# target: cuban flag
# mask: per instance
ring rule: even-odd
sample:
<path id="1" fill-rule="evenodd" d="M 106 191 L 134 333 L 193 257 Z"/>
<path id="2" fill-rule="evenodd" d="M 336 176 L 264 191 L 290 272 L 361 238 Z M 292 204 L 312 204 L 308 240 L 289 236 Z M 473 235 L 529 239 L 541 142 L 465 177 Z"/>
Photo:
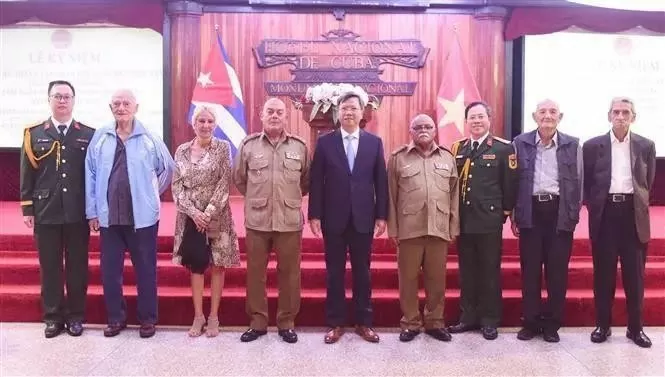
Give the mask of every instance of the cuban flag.
<path id="1" fill-rule="evenodd" d="M 234 156 L 243 139 L 246 137 L 247 133 L 242 92 L 238 78 L 223 45 L 220 35 L 216 32 L 217 42 L 210 51 L 203 69 L 199 74 L 193 94 L 187 122 L 193 125 L 193 116 L 198 106 L 204 105 L 214 109 L 216 121 L 215 137 L 229 141 L 231 148 L 232 156 Z"/>

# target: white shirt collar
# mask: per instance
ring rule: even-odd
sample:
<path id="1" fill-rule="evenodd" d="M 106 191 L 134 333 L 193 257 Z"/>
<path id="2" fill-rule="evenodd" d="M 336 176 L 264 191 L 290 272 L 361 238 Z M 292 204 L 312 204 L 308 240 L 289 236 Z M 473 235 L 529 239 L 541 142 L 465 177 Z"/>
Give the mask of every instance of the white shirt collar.
<path id="1" fill-rule="evenodd" d="M 471 143 L 474 143 L 472 142 L 477 141 L 479 145 L 482 145 L 485 140 L 488 136 L 489 135 L 489 131 L 480 138 L 476 140 L 472 138 L 474 137 L 470 137 Z"/>
<path id="2" fill-rule="evenodd" d="M 52 115 L 50 119 L 52 123 L 56 128 L 60 125 L 63 124 L 67 126 L 66 131 L 69 129 L 73 121 L 73 118 L 71 118 L 67 121 L 62 123 L 56 120 L 55 119 Z"/>
<path id="3" fill-rule="evenodd" d="M 610 136 L 611 142 L 612 144 L 617 143 L 621 144 L 621 143 L 615 135 L 613 130 L 610 130 Z M 629 129 L 623 142 L 630 142 L 630 131 Z"/>
<path id="4" fill-rule="evenodd" d="M 340 127 L 341 135 L 344 141 L 348 135 L 352 135 L 354 139 L 359 139 L 359 134 L 360 130 L 359 126 L 354 132 L 350 133 L 348 133 L 347 131 Z"/>
<path id="5" fill-rule="evenodd" d="M 554 141 L 554 146 L 558 146 L 558 131 L 555 131 L 555 133 L 552 138 L 553 143 Z M 541 142 L 541 138 L 539 132 L 536 131 L 536 138 L 535 136 L 536 145 L 537 145 Z"/>

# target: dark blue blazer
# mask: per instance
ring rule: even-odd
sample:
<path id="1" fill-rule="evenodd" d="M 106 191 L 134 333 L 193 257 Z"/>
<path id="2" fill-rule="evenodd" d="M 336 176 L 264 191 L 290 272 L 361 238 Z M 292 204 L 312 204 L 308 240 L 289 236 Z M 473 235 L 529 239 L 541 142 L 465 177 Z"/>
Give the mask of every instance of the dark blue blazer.
<path id="1" fill-rule="evenodd" d="M 349 169 L 340 129 L 318 138 L 310 171 L 310 185 L 308 219 L 321 219 L 323 232 L 342 233 L 346 228 L 351 217 L 356 231 L 360 233 L 373 233 L 375 219 L 387 220 L 388 204 L 388 184 L 383 145 L 381 138 L 360 129 L 357 153 L 353 171 Z"/>

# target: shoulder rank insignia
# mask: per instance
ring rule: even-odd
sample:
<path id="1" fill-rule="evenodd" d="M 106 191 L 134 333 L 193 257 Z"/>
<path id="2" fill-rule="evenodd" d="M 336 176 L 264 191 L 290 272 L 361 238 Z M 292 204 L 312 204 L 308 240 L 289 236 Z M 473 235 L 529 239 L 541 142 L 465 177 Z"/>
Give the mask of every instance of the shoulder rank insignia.
<path id="1" fill-rule="evenodd" d="M 492 137 L 493 139 L 505 144 L 511 144 L 511 142 L 505 139 L 492 135 Z"/>
<path id="2" fill-rule="evenodd" d="M 287 137 L 298 141 L 306 145 L 306 144 L 305 140 L 300 137 L 300 136 L 292 134 L 287 134 Z"/>
<path id="3" fill-rule="evenodd" d="M 403 145 L 394 150 L 394 151 L 390 154 L 395 155 L 406 149 L 409 146 L 405 144 L 406 145 Z"/>

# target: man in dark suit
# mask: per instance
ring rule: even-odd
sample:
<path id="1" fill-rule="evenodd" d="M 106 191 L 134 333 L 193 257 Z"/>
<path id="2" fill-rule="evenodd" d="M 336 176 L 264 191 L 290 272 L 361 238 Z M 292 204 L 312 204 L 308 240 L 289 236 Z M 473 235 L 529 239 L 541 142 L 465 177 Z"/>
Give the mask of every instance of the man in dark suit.
<path id="1" fill-rule="evenodd" d="M 382 140 L 376 136 L 359 129 L 365 103 L 358 94 L 351 92 L 339 98 L 338 107 L 341 129 L 320 137 L 317 143 L 310 172 L 309 219 L 312 232 L 317 236 L 323 234 L 327 275 L 326 319 L 330 329 L 323 340 L 329 344 L 337 342 L 343 333 L 342 327 L 345 323 L 345 292 L 344 281 L 347 247 L 350 255 L 353 281 L 353 300 L 355 307 L 356 333 L 368 342 L 379 342 L 379 337 L 372 328 L 372 316 L 370 274 L 370 252 L 373 236 L 379 236 L 385 231 L 388 207 L 388 184 Z"/>
<path id="2" fill-rule="evenodd" d="M 71 336 L 82 335 L 88 280 L 88 254 L 89 230 L 85 215 L 85 189 L 84 162 L 89 143 L 95 130 L 73 119 L 72 114 L 75 98 L 75 90 L 70 82 L 58 80 L 48 84 L 48 98 L 52 113 L 49 119 L 25 130 L 21 154 L 20 178 L 21 204 L 24 222 L 28 227 L 33 228 L 39 258 L 41 277 L 41 294 L 46 338 L 53 338 L 66 329 Z M 63 282 L 66 286 L 66 298 L 63 288 Z M 65 265 L 63 272 L 63 253 Z"/>
<path id="3" fill-rule="evenodd" d="M 594 267 L 594 292 L 597 328 L 591 333 L 591 342 L 603 343 L 611 333 L 611 310 L 616 288 L 617 258 L 621 261 L 623 282 L 628 314 L 628 327 L 626 336 L 640 347 L 651 347 L 651 341 L 642 330 L 642 310 L 644 290 L 643 282 L 646 259 L 647 243 L 650 237 L 649 206 L 649 192 L 654 182 L 656 155 L 654 142 L 629 130 L 636 117 L 633 100 L 623 97 L 612 99 L 608 119 L 612 124 L 612 130 L 607 134 L 590 139 L 583 145 L 584 175 L 584 197 L 589 213 L 589 225 Z"/>
<path id="4" fill-rule="evenodd" d="M 460 177 L 460 235 L 458 245 L 461 293 L 460 301 L 461 311 L 460 323 L 448 328 L 450 333 L 460 333 L 480 328 L 484 339 L 493 340 L 498 337 L 497 328 L 500 322 L 502 309 L 502 294 L 500 280 L 502 237 L 503 224 L 512 211 L 516 201 L 517 165 L 515 152 L 510 142 L 490 134 L 491 113 L 488 105 L 482 102 L 473 102 L 465 108 L 465 118 L 471 137 L 455 142 L 452 147 Z"/>

